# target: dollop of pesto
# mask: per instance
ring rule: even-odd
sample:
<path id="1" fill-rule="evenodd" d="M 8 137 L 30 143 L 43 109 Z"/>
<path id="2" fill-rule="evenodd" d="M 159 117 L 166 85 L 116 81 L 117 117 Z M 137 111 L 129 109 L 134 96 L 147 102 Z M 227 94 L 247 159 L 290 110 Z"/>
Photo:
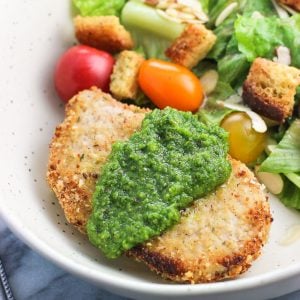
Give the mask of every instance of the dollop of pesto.
<path id="1" fill-rule="evenodd" d="M 227 159 L 228 145 L 226 131 L 215 125 L 206 125 L 198 121 L 191 113 L 182 112 L 169 108 L 162 110 L 155 110 L 147 115 L 142 124 L 141 130 L 133 134 L 128 141 L 115 143 L 107 162 L 102 169 L 93 197 L 93 211 L 88 221 L 87 230 L 90 241 L 102 251 L 108 258 L 115 258 L 119 256 L 125 251 L 160 234 L 180 220 L 180 211 L 190 205 L 192 201 L 207 194 L 226 181 L 231 171 L 231 165 Z"/>

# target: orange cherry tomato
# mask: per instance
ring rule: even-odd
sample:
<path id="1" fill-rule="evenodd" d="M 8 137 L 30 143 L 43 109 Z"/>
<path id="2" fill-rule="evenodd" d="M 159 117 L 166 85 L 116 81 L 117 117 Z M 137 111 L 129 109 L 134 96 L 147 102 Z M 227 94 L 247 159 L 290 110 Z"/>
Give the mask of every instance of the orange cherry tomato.
<path id="1" fill-rule="evenodd" d="M 204 98 L 204 92 L 200 80 L 191 71 L 184 67 L 176 64 L 155 59 L 150 59 L 143 62 L 140 69 L 138 77 L 138 81 L 141 89 L 152 101 L 155 105 L 162 109 L 168 106 L 183 111 L 194 111 L 198 109 L 202 103 Z"/>

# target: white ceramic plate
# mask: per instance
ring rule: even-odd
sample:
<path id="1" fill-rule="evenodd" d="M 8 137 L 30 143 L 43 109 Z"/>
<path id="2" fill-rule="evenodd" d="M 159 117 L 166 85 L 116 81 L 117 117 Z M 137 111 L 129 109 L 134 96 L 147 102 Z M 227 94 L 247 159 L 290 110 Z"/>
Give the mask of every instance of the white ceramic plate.
<path id="1" fill-rule="evenodd" d="M 65 269 L 82 277 L 108 290 L 130 297 L 147 299 L 162 298 L 199 299 L 200 294 L 204 299 L 220 298 L 225 299 L 263 299 L 278 296 L 299 288 L 300 276 L 300 240 L 288 246 L 281 246 L 279 242 L 289 227 L 300 223 L 300 214 L 286 208 L 275 199 L 271 200 L 274 217 L 270 240 L 262 255 L 248 272 L 237 280 L 210 284 L 188 285 L 171 284 L 157 277 L 142 265 L 125 258 L 112 261 L 106 260 L 89 244 L 87 240 L 66 224 L 61 210 L 45 181 L 45 176 L 48 152 L 48 145 L 56 125 L 63 119 L 64 107 L 54 92 L 52 82 L 53 67 L 58 56 L 74 42 L 71 20 L 70 0 L 46 0 L 40 1 L 18 0 L 1 0 L 0 5 L 1 17 L 0 36 L 1 40 L 0 55 L 0 146 L 0 212 L 13 231 L 30 246 Z"/>

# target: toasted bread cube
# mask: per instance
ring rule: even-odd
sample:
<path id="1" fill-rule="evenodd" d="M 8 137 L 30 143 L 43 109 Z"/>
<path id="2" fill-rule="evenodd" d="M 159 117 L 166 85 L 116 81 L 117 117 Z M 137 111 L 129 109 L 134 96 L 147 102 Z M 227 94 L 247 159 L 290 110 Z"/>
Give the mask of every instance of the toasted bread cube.
<path id="1" fill-rule="evenodd" d="M 292 114 L 294 103 L 294 97 L 296 93 L 296 89 L 300 82 L 300 70 L 262 58 L 256 58 L 252 65 L 247 78 L 243 86 L 243 100 L 253 111 L 272 120 L 282 123 L 288 117 Z"/>
<path id="2" fill-rule="evenodd" d="M 166 56 L 170 58 L 172 62 L 177 63 L 190 69 L 197 65 L 198 62 L 205 58 L 208 53 L 212 48 L 216 41 L 216 37 L 212 31 L 207 29 L 204 25 L 200 24 L 189 24 L 183 32 L 166 51 Z"/>
<path id="3" fill-rule="evenodd" d="M 110 90 L 114 97 L 119 100 L 128 99 L 132 99 L 136 98 L 138 90 L 138 84 L 137 79 L 139 70 L 141 65 L 144 60 L 143 56 L 133 51 L 127 51 L 125 50 L 120 53 L 115 64 L 111 78 Z"/>
<path id="4" fill-rule="evenodd" d="M 300 11 L 300 0 L 279 0 L 280 3 L 281 1 L 281 3 L 289 6 L 297 10 L 298 11 Z"/>
<path id="5" fill-rule="evenodd" d="M 132 38 L 130 34 L 120 23 L 118 17 L 114 16 L 98 16 L 86 17 L 78 16 L 74 19 L 75 33 L 77 38 L 80 43 L 113 53 L 119 52 L 123 50 L 128 50 L 133 48 L 133 42 Z"/>

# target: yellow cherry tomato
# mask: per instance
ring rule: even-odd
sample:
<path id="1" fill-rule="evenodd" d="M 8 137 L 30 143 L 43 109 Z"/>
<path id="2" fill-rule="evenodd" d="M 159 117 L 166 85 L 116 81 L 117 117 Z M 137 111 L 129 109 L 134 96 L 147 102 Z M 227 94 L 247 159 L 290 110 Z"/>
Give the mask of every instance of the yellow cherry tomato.
<path id="1" fill-rule="evenodd" d="M 251 120 L 246 113 L 240 112 L 234 112 L 229 115 L 222 121 L 221 125 L 229 134 L 229 153 L 232 157 L 241 161 L 245 163 L 250 163 L 255 161 L 263 151 L 265 147 L 267 137 L 266 133 L 259 133 L 255 131 L 252 127 Z"/>
<path id="2" fill-rule="evenodd" d="M 204 98 L 204 94 L 202 86 L 199 79 L 191 71 L 184 67 L 176 64 L 155 59 L 150 59 L 143 62 L 140 69 L 138 77 L 139 86 L 142 90 L 152 101 L 155 105 L 162 109 L 168 106 L 184 111 L 196 111 L 201 105 Z"/>

